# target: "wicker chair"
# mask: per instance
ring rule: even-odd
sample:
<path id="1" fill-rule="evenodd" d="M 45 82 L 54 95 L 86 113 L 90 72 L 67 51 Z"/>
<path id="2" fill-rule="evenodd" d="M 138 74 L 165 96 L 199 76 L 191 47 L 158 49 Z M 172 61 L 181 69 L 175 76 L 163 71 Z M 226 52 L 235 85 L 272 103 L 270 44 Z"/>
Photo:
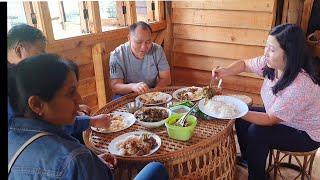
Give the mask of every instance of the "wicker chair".
<path id="1" fill-rule="evenodd" d="M 269 160 L 269 164 L 267 170 L 268 177 L 273 169 L 274 175 L 273 173 L 274 178 L 272 179 L 276 180 L 278 172 L 282 179 L 285 179 L 282 175 L 279 167 L 284 167 L 292 169 L 297 171 L 300 173 L 293 179 L 297 179 L 301 176 L 302 180 L 306 178 L 310 180 L 311 179 L 312 167 L 315 156 L 317 149 L 307 152 L 295 152 L 283 151 L 272 149 L 271 151 L 270 149 Z M 293 164 L 292 161 L 292 157 L 297 161 L 297 165 Z M 288 158 L 288 162 L 283 162 L 283 161 L 287 156 Z M 302 161 L 297 157 L 301 156 L 299 157 L 303 156 L 303 160 Z"/>

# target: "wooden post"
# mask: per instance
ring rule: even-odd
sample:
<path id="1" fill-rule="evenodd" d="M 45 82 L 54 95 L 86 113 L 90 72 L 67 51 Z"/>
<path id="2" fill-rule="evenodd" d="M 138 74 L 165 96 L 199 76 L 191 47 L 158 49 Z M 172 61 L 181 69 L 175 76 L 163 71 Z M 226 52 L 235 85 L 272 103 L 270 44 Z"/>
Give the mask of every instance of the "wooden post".
<path id="1" fill-rule="evenodd" d="M 54 36 L 52 27 L 52 23 L 50 14 L 48 6 L 48 2 L 44 1 L 34 1 L 33 4 L 37 19 L 37 28 L 39 28 L 43 32 L 47 39 L 48 43 L 53 42 L 54 40 Z"/>
<path id="2" fill-rule="evenodd" d="M 107 89 L 110 89 L 110 87 L 109 87 L 105 77 L 108 76 L 108 73 L 106 69 L 107 68 L 106 59 L 105 43 L 99 43 L 95 45 L 94 45 L 92 49 L 93 65 L 94 65 L 95 77 L 97 93 L 98 101 L 99 108 L 103 107 L 110 99 L 110 94 L 107 93 Z"/>
<path id="3" fill-rule="evenodd" d="M 110 99 L 110 96 L 107 97 L 107 85 L 106 78 L 105 78 L 107 74 L 105 61 L 106 57 L 105 47 L 105 43 L 99 43 L 94 45 L 92 49 L 92 53 L 94 68 L 95 73 L 96 89 L 98 98 L 98 102 L 99 108 L 101 108 L 108 102 L 106 101 Z M 89 1 L 91 2 L 87 2 L 87 5 L 89 17 L 89 24 L 90 32 L 93 33 L 101 33 L 102 31 L 101 21 L 100 14 L 99 5 L 97 1 Z"/>
<path id="4" fill-rule="evenodd" d="M 136 7 L 135 2 L 133 1 L 127 1 L 126 3 L 126 7 L 127 11 L 126 18 L 127 25 L 129 26 L 134 23 L 137 22 Z"/>
<path id="5" fill-rule="evenodd" d="M 125 26 L 125 18 L 123 14 L 122 3 L 121 1 L 116 1 L 116 8 L 117 14 L 118 24 L 121 26 Z"/>
<path id="6" fill-rule="evenodd" d="M 101 20 L 100 15 L 99 5 L 98 1 L 89 1 L 88 3 L 87 1 L 88 8 L 89 20 L 89 24 L 90 32 L 93 33 L 97 33 L 102 32 Z"/>
<path id="7" fill-rule="evenodd" d="M 301 23 L 301 28 L 305 31 L 303 32 L 307 33 L 309 21 L 313 5 L 314 1 L 315 0 L 305 0 L 304 3 L 303 12 Z"/>
<path id="8" fill-rule="evenodd" d="M 33 22 L 32 21 L 31 15 L 33 7 L 32 8 L 32 3 L 30 2 L 23 2 L 24 9 L 26 18 L 28 24 L 34 26 Z"/>
<path id="9" fill-rule="evenodd" d="M 61 21 L 62 29 L 65 30 L 66 26 L 65 28 L 66 17 L 64 7 L 63 1 L 59 1 L 58 3 L 59 5 L 59 9 Z"/>
<path id="10" fill-rule="evenodd" d="M 166 36 L 166 31 L 165 30 L 161 30 L 163 31 L 158 32 L 156 37 L 154 41 L 155 43 L 160 45 L 164 42 L 165 34 Z"/>
<path id="11" fill-rule="evenodd" d="M 81 32 L 83 33 L 87 33 L 88 27 L 87 21 L 84 16 L 84 9 L 86 9 L 86 2 L 84 1 L 79 1 L 78 6 L 79 6 L 80 18 L 80 22 Z"/>
<path id="12" fill-rule="evenodd" d="M 302 24 L 301 23 L 302 14 L 303 8 L 303 1 L 299 0 L 293 0 L 293 1 L 291 0 L 289 4 L 288 17 L 288 22 L 290 23 L 294 23 L 298 25 Z"/>
<path id="13" fill-rule="evenodd" d="M 166 30 L 164 42 L 164 51 L 167 59 L 170 66 L 171 72 L 171 78 L 173 83 L 175 82 L 174 79 L 174 75 L 173 71 L 174 69 L 173 64 L 174 59 L 172 57 L 173 42 L 173 38 L 172 36 L 173 32 L 172 19 L 171 20 L 172 14 L 172 2 L 166 1 L 165 4 L 165 8 L 166 14 L 165 12 L 166 18 Z"/>
<path id="14" fill-rule="evenodd" d="M 287 22 L 288 12 L 289 4 L 289 0 L 284 0 L 283 7 L 282 15 L 281 22 L 282 23 L 286 23 Z"/>
<path id="15" fill-rule="evenodd" d="M 155 20 L 153 11 L 152 10 L 152 1 L 146 1 L 147 13 L 147 22 L 153 22 Z"/>
<path id="16" fill-rule="evenodd" d="M 156 21 L 160 21 L 164 20 L 164 3 L 166 2 L 162 1 L 155 0 L 155 17 Z"/>
<path id="17" fill-rule="evenodd" d="M 273 8 L 273 12 L 272 10 L 273 15 L 272 26 L 273 28 L 276 24 L 277 18 L 278 2 L 277 0 L 275 2 L 274 0 Z"/>

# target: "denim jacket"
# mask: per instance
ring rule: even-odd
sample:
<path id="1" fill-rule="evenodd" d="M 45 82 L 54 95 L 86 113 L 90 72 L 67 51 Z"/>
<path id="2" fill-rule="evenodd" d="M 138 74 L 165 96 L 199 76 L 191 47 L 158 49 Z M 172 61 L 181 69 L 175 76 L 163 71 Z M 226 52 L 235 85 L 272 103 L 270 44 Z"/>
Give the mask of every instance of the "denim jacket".
<path id="1" fill-rule="evenodd" d="M 19 148 L 31 137 L 40 132 L 51 132 L 53 135 L 44 136 L 36 140 L 25 149 L 16 160 L 7 179 L 105 179 L 103 180 L 113 179 L 111 171 L 97 156 L 83 145 L 76 139 L 67 134 L 61 127 L 53 125 L 41 120 L 28 119 L 24 118 L 16 118 L 14 123 L 10 126 L 10 130 L 8 133 L 8 163 Z"/>
<path id="2" fill-rule="evenodd" d="M 72 125 L 64 126 L 64 130 L 69 134 L 77 133 L 81 132 L 80 133 L 85 130 L 89 127 L 90 117 L 88 116 L 76 116 L 75 122 L 74 125 Z M 9 101 L 9 96 L 8 98 L 8 103 L 7 107 L 8 111 L 7 113 L 8 115 L 8 129 L 9 131 L 9 126 L 13 123 L 14 119 L 14 113 Z"/>

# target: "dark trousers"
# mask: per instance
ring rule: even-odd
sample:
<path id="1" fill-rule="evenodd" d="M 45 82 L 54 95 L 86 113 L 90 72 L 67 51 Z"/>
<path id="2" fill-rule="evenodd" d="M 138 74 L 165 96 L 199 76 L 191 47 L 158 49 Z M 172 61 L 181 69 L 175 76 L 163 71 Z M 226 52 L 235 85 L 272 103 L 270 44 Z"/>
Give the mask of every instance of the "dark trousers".
<path id="1" fill-rule="evenodd" d="M 320 142 L 313 141 L 306 132 L 302 131 L 280 124 L 275 125 L 271 126 L 263 126 L 252 124 L 240 118 L 235 120 L 235 125 L 236 129 L 242 158 L 248 162 L 248 166 L 249 180 L 262 180 L 266 179 L 265 172 L 266 160 L 270 149 L 275 149 L 294 152 L 298 151 L 302 152 L 306 151 L 310 151 L 320 147 Z M 265 112 L 264 108 L 255 108 L 253 107 L 249 110 L 254 111 Z"/>

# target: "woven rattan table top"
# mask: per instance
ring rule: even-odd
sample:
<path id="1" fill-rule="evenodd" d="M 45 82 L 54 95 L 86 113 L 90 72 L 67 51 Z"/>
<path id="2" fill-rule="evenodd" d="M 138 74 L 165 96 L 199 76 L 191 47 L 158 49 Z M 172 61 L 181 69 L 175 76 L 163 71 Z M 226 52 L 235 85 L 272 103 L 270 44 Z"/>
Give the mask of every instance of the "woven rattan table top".
<path id="1" fill-rule="evenodd" d="M 136 123 L 129 128 L 122 131 L 108 134 L 99 133 L 88 129 L 84 131 L 83 136 L 85 144 L 91 149 L 98 154 L 105 152 L 108 152 L 108 145 L 111 141 L 113 139 L 118 136 L 129 132 L 143 130 L 155 133 L 160 137 L 162 142 L 161 146 L 158 151 L 151 155 L 146 157 L 132 158 L 120 157 L 116 157 L 120 159 L 133 160 L 142 160 L 149 161 L 155 159 L 165 159 L 169 157 L 180 157 L 184 154 L 189 154 L 195 149 L 197 149 L 201 146 L 205 147 L 208 144 L 213 143 L 217 143 L 227 134 L 226 130 L 228 129 L 232 131 L 233 120 L 217 120 L 219 119 L 205 120 L 198 117 L 198 123 L 195 129 L 194 134 L 191 139 L 185 142 L 176 140 L 169 138 L 169 137 L 164 126 L 160 128 L 154 129 L 149 129 L 139 125 Z M 109 103 L 94 114 L 109 113 L 115 111 L 127 111 L 124 107 L 127 103 L 133 101 L 138 94 L 129 94 Z M 170 94 L 182 87 L 169 87 L 157 90 Z"/>

